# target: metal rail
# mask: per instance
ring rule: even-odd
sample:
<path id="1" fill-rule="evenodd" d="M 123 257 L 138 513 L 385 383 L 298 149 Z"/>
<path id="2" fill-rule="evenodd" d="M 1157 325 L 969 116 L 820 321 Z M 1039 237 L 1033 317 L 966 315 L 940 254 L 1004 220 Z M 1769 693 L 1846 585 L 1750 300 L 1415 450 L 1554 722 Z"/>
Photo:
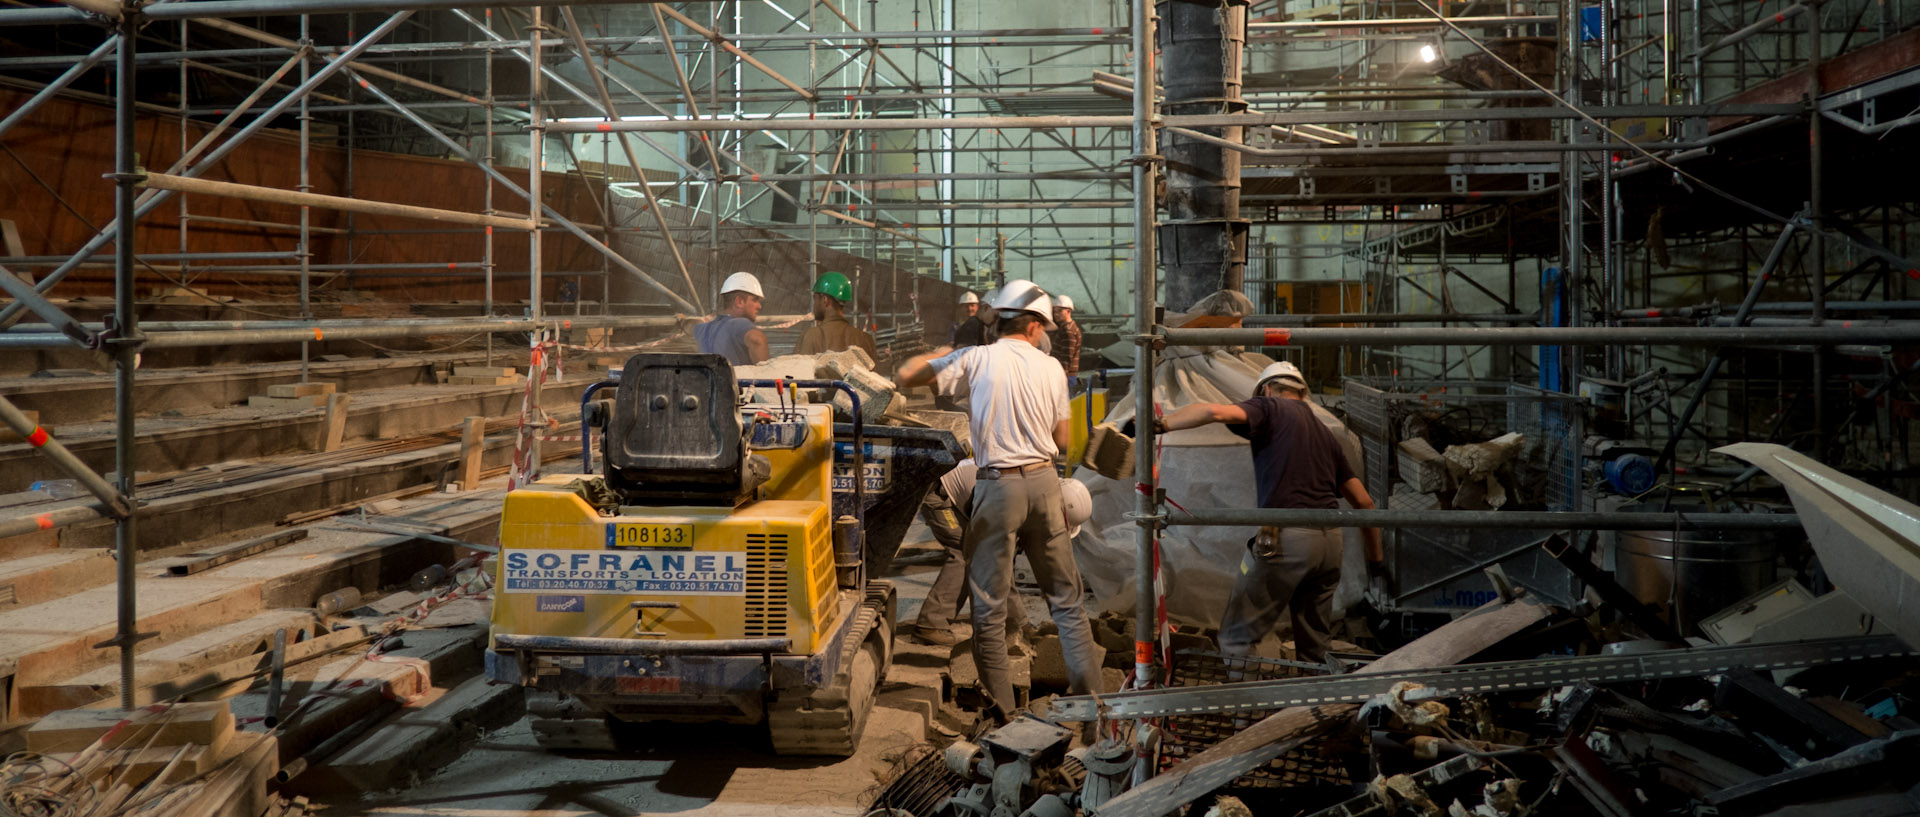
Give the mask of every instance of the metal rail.
<path id="1" fill-rule="evenodd" d="M 1164 523 L 1170 526 L 1261 526 L 1492 529 L 1537 530 L 1653 530 L 1676 529 L 1729 530 L 1799 530 L 1799 517 L 1785 514 L 1708 513 L 1472 511 L 1462 510 L 1420 511 L 1386 510 L 1231 508 L 1196 508 L 1167 515 Z"/>
<path id="2" fill-rule="evenodd" d="M 1916 656 L 1916 652 L 1895 636 L 1873 636 L 1768 644 L 1701 647 L 1632 655 L 1605 655 L 1514 661 L 1242 683 L 1057 698 L 1051 703 L 1051 717 L 1069 721 L 1090 721 L 1098 717 L 1125 719 L 1275 709 L 1331 703 L 1358 703 L 1389 692 L 1402 682 L 1420 683 L 1419 698 L 1441 698 L 1469 694 L 1542 689 L 1585 681 L 1603 684 L 1706 675 L 1741 667 L 1758 670 L 1800 668 L 1849 661 Z"/>

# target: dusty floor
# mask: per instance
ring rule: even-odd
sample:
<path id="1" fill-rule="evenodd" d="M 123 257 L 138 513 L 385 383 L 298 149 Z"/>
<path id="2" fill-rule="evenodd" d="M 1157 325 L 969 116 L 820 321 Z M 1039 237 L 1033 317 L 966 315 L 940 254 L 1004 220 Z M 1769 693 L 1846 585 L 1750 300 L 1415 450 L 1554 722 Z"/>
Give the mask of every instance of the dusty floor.
<path id="1" fill-rule="evenodd" d="M 405 815 L 445 815 L 449 817 L 632 817 L 643 814 L 699 815 L 706 817 L 855 817 L 905 747 L 927 740 L 945 743 L 944 726 L 927 726 L 932 701 L 937 700 L 949 648 L 920 645 L 901 635 L 896 640 L 896 658 L 869 721 L 858 754 L 846 759 L 777 757 L 768 749 L 763 727 L 705 724 L 659 724 L 646 727 L 650 748 L 623 754 L 551 753 L 537 746 L 527 718 L 484 736 L 456 762 L 408 789 L 327 803 L 327 817 L 401 817 Z M 899 590 L 901 620 L 911 623 L 937 569 L 931 537 L 917 522 L 908 533 L 894 581 Z"/>

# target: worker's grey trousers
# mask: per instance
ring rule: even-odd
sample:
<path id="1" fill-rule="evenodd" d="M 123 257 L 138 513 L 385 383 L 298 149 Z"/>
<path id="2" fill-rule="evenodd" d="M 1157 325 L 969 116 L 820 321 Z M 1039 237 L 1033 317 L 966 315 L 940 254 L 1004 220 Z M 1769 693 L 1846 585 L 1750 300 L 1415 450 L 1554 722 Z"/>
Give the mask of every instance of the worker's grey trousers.
<path id="1" fill-rule="evenodd" d="M 946 560 L 939 569 L 917 616 L 916 626 L 927 630 L 950 631 L 951 623 L 969 603 L 965 591 L 967 582 L 964 546 L 968 510 L 958 506 L 947 496 L 943 485 L 937 482 L 925 497 L 920 514 L 922 519 L 946 554 Z M 1007 630 L 1011 634 L 1025 627 L 1027 620 L 1024 606 L 1015 599 L 1008 606 Z"/>
<path id="2" fill-rule="evenodd" d="M 1339 581 L 1344 541 L 1340 528 L 1280 528 L 1276 546 L 1264 543 L 1260 536 L 1249 542 L 1223 616 L 1218 637 L 1223 654 L 1245 655 L 1275 627 L 1284 611 L 1290 611 L 1298 661 L 1324 663 L 1330 639 L 1331 601 Z"/>
<path id="3" fill-rule="evenodd" d="M 1010 717 L 1017 711 L 1005 634 L 1008 605 L 1012 599 L 1015 548 L 1026 554 L 1058 629 L 1071 694 L 1093 693 L 1100 677 L 1102 650 L 1095 641 L 1083 600 L 1082 582 L 1073 556 L 1061 499 L 1058 477 L 1048 469 L 1029 475 L 1007 470 L 997 479 L 980 479 L 973 492 L 965 552 L 973 609 L 973 654 L 983 687 L 998 706 L 1003 717 Z"/>

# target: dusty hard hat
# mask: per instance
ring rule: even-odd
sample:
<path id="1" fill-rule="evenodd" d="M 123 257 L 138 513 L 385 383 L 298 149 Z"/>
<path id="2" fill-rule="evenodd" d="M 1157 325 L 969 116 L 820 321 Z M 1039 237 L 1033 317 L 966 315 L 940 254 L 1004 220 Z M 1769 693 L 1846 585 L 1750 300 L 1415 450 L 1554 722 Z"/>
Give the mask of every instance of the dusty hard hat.
<path id="1" fill-rule="evenodd" d="M 1085 484 L 1070 478 L 1061 478 L 1061 493 L 1066 523 L 1069 529 L 1069 537 L 1077 536 L 1081 526 L 1090 520 L 1092 513 L 1091 498 L 1090 493 Z"/>
<path id="2" fill-rule="evenodd" d="M 1059 309 L 1072 310 L 1075 308 L 1073 301 L 1069 296 L 1063 295 L 1055 299 L 1055 307 Z"/>
<path id="3" fill-rule="evenodd" d="M 1052 319 L 1052 301 L 1045 291 L 1029 280 L 1014 280 L 990 292 L 985 300 L 988 305 L 997 310 L 1001 319 L 1013 318 L 1024 312 L 1037 316 L 1044 327 L 1049 330 L 1057 328 Z"/>
<path id="4" fill-rule="evenodd" d="M 1254 396 L 1260 396 L 1267 382 L 1274 379 L 1280 379 L 1295 387 L 1304 389 L 1307 385 L 1302 374 L 1296 365 L 1289 361 L 1283 360 L 1270 365 L 1263 370 L 1256 381 L 1253 391 Z"/>
<path id="5" fill-rule="evenodd" d="M 850 302 L 854 295 L 852 285 L 846 276 L 838 272 L 826 272 L 817 278 L 812 288 L 812 292 L 825 295 L 835 300 L 843 303 Z"/>
<path id="6" fill-rule="evenodd" d="M 722 285 L 721 294 L 725 295 L 734 292 L 744 292 L 759 297 L 764 297 L 764 293 L 757 277 L 750 273 L 742 271 L 731 274 L 726 278 Z"/>
<path id="7" fill-rule="evenodd" d="M 971 291 L 965 291 L 957 303 L 963 305 L 972 304 L 976 304 L 980 303 L 980 299 L 978 295 Z"/>

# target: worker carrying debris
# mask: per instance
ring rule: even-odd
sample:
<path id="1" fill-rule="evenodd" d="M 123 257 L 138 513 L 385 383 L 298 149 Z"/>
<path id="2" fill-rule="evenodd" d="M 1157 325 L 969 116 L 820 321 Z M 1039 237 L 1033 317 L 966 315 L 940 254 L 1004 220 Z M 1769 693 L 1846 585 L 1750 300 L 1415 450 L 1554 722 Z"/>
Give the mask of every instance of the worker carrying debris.
<path id="1" fill-rule="evenodd" d="M 723 283 L 721 294 L 721 311 L 712 320 L 695 326 L 693 333 L 700 353 L 721 354 L 733 365 L 752 365 L 762 363 L 771 357 L 766 335 L 754 325 L 764 303 L 764 293 L 757 277 L 747 272 L 732 273 Z"/>
<path id="2" fill-rule="evenodd" d="M 1076 375 L 1079 367 L 1082 343 L 1082 329 L 1073 319 L 1074 304 L 1070 297 L 1062 295 L 1054 302 L 1054 318 L 1057 328 L 1048 334 L 1052 347 L 1051 355 L 1061 363 L 1068 377 Z"/>
<path id="3" fill-rule="evenodd" d="M 1263 508 L 1336 509 L 1342 496 L 1356 509 L 1371 509 L 1375 505 L 1339 445 L 1306 401 L 1307 385 L 1298 368 L 1287 360 L 1269 365 L 1257 379 L 1252 398 L 1236 404 L 1192 403 L 1154 421 L 1156 434 L 1219 422 L 1250 441 L 1258 499 Z M 1283 608 L 1290 609 L 1297 661 L 1324 663 L 1330 638 L 1331 602 L 1340 577 L 1343 546 L 1339 528 L 1263 527 L 1248 543 L 1220 625 L 1219 645 L 1225 654 L 1246 655 L 1277 624 Z M 1385 579 L 1384 555 L 1378 529 L 1365 527 L 1362 531 L 1369 574 Z"/>
<path id="4" fill-rule="evenodd" d="M 812 289 L 813 295 L 812 315 L 816 323 L 805 332 L 796 346 L 795 353 L 805 355 L 843 351 L 855 346 L 865 350 L 876 361 L 881 359 L 872 336 L 853 325 L 845 316 L 846 306 L 853 300 L 853 287 L 846 276 L 837 272 L 826 272 L 816 280 Z"/>
<path id="5" fill-rule="evenodd" d="M 1100 676 L 1102 650 L 1093 639 L 1055 467 L 1068 447 L 1070 432 L 1066 376 L 1058 362 L 1036 348 L 1052 325 L 1050 296 L 1030 281 L 1015 280 L 989 294 L 985 301 L 993 313 L 996 343 L 955 350 L 946 347 L 908 359 L 899 369 L 897 383 L 903 388 L 934 383 L 940 393 L 970 393 L 970 437 L 979 469 L 964 546 L 973 611 L 973 654 L 984 688 L 993 703 L 989 713 L 1003 724 L 1016 710 L 1005 632 L 1016 547 L 1027 556 L 1059 631 L 1071 692 L 1089 694 Z"/>

